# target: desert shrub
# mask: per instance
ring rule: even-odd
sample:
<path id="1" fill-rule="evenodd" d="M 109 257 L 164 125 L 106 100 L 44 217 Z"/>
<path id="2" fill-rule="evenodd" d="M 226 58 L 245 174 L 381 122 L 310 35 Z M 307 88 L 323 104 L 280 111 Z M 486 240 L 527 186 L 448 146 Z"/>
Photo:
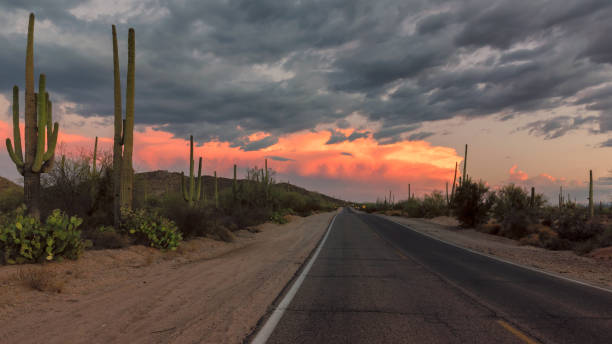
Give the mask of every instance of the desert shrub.
<path id="1" fill-rule="evenodd" d="M 130 240 L 125 233 L 118 233 L 113 227 L 109 226 L 101 226 L 94 230 L 87 230 L 83 232 L 83 238 L 90 240 L 92 244 L 91 248 L 96 250 L 103 249 L 118 249 L 126 247 L 130 245 Z"/>
<path id="2" fill-rule="evenodd" d="M 61 293 L 63 290 L 65 282 L 57 273 L 43 268 L 44 267 L 33 267 L 26 269 L 20 269 L 15 276 L 16 280 L 20 282 L 27 287 L 37 291 Z"/>
<path id="3" fill-rule="evenodd" d="M 192 207 L 188 206 L 186 200 L 185 202 L 181 195 L 169 195 L 162 200 L 159 211 L 162 215 L 174 222 L 182 234 L 184 238 L 189 238 L 201 236 L 205 236 L 210 230 L 219 214 L 214 209 L 214 207 L 207 207 L 197 204 Z"/>
<path id="4" fill-rule="evenodd" d="M 602 224 L 596 221 L 590 221 L 588 218 L 588 210 L 583 207 L 566 207 L 561 210 L 557 220 L 553 227 L 554 230 L 558 233 L 559 237 L 574 242 L 586 241 L 600 234 L 604 228 Z"/>
<path id="5" fill-rule="evenodd" d="M 287 192 L 281 192 L 278 196 L 280 207 L 287 209 L 291 209 L 299 213 L 303 212 L 307 207 L 307 203 L 304 197 L 296 192 L 291 191 Z"/>
<path id="6" fill-rule="evenodd" d="M 501 225 L 496 223 L 486 223 L 477 226 L 476 229 L 477 230 L 484 233 L 494 235 L 498 235 L 501 229 Z"/>
<path id="7" fill-rule="evenodd" d="M 597 248 L 612 246 L 612 226 L 608 225 L 606 226 L 599 222 L 594 221 L 594 222 L 587 223 L 587 231 L 591 230 L 594 234 L 587 239 L 583 241 L 576 242 L 573 246 L 573 250 L 578 254 L 584 254 L 588 253 Z"/>
<path id="8" fill-rule="evenodd" d="M 0 192 L 0 212 L 5 213 L 10 212 L 14 210 L 22 204 L 24 203 L 24 195 L 22 190 L 15 188 L 8 188 Z"/>
<path id="9" fill-rule="evenodd" d="M 136 210 L 122 209 L 121 230 L 135 239 L 136 243 L 147 245 L 155 248 L 162 249 L 176 250 L 182 240 L 182 236 L 174 222 L 162 216 L 155 211 L 150 211 L 143 209 Z"/>
<path id="10" fill-rule="evenodd" d="M 412 198 L 399 202 L 398 206 L 401 210 L 406 216 L 411 217 L 420 218 L 425 216 L 424 209 L 421 205 L 422 201 L 416 198 Z"/>
<path id="11" fill-rule="evenodd" d="M 444 197 L 440 191 L 434 191 L 430 194 L 426 194 L 423 199 L 421 205 L 423 217 L 430 218 L 447 215 L 448 211 L 447 203 Z"/>
<path id="12" fill-rule="evenodd" d="M 287 215 L 293 214 L 292 213 L 292 212 L 289 208 L 288 210 L 274 211 L 270 217 L 270 221 L 271 221 L 278 224 L 284 224 L 288 222 Z"/>
<path id="13" fill-rule="evenodd" d="M 21 207 L 12 213 L 6 214 L 0 225 L 0 250 L 2 262 L 12 264 L 30 263 L 54 260 L 63 258 L 78 259 L 84 248 L 81 238 L 81 232 L 77 229 L 82 223 L 81 219 L 74 216 L 70 217 L 59 210 L 55 209 L 43 224 L 39 221 L 32 217 L 25 215 L 25 207 Z"/>
<path id="14" fill-rule="evenodd" d="M 473 183 L 469 177 L 463 181 L 461 185 L 457 187 L 453 199 L 453 211 L 459 221 L 463 227 L 474 227 L 487 221 L 488 217 L 488 212 L 492 205 L 492 200 L 488 192 L 488 187 L 481 181 Z"/>
<path id="15" fill-rule="evenodd" d="M 97 164 L 97 173 L 93 174 L 91 153 L 83 152 L 79 155 L 63 156 L 57 160 L 50 171 L 42 175 L 41 182 L 42 190 L 41 197 L 41 214 L 49 214 L 56 207 L 84 219 L 84 228 L 96 228 L 102 225 L 112 224 L 113 218 L 112 159 L 110 152 L 99 152 Z"/>
<path id="16" fill-rule="evenodd" d="M 493 202 L 492 211 L 493 216 L 502 227 L 500 234 L 507 237 L 518 239 L 523 237 L 528 234 L 528 227 L 532 224 L 537 223 L 539 210 L 544 202 L 543 196 L 539 194 L 534 197 L 534 204 L 531 204 L 531 197 L 524 189 L 513 184 L 508 184 L 497 191 L 492 198 Z"/>

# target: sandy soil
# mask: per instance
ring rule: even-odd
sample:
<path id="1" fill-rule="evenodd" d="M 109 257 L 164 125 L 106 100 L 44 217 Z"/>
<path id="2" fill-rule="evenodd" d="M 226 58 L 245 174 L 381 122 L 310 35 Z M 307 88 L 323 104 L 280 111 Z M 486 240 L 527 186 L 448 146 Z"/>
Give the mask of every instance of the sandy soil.
<path id="1" fill-rule="evenodd" d="M 265 224 L 258 227 L 261 232 L 256 234 L 246 231 L 238 231 L 235 243 L 225 243 L 203 238 L 184 243 L 179 251 L 166 253 L 140 246 L 117 250 L 88 251 L 80 260 L 46 264 L 41 268 L 37 266 L 0 266 L 0 342 L 19 343 L 240 343 L 251 331 L 321 238 L 334 213 L 323 213 L 304 218 L 295 217 L 286 225 Z M 35 291 L 17 277 L 30 269 L 51 279 L 60 293 Z"/>
<path id="2" fill-rule="evenodd" d="M 591 256 L 579 256 L 570 251 L 553 251 L 531 246 L 521 245 L 518 241 L 502 237 L 479 232 L 472 229 L 462 229 L 457 227 L 458 223 L 454 218 L 442 217 L 428 220 L 424 219 L 405 218 L 394 216 L 384 216 L 389 219 L 407 225 L 418 231 L 467 248 L 516 263 L 538 269 L 569 278 L 582 281 L 612 290 L 612 260 L 607 258 L 606 253 L 612 252 L 611 247 L 594 251 Z"/>

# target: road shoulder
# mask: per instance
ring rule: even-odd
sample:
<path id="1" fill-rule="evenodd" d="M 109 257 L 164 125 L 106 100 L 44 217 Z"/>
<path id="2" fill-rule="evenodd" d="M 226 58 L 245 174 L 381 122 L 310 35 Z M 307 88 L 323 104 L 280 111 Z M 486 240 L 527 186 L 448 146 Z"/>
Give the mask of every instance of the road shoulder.
<path id="1" fill-rule="evenodd" d="M 506 238 L 479 232 L 472 229 L 463 229 L 456 227 L 437 224 L 424 219 L 405 218 L 396 216 L 378 215 L 384 218 L 407 226 L 416 231 L 465 248 L 517 264 L 543 271 L 559 276 L 579 281 L 607 289 L 612 291 L 612 260 L 603 260 L 580 256 L 570 251 L 553 251 L 526 245 L 521 245 L 518 241 Z"/>

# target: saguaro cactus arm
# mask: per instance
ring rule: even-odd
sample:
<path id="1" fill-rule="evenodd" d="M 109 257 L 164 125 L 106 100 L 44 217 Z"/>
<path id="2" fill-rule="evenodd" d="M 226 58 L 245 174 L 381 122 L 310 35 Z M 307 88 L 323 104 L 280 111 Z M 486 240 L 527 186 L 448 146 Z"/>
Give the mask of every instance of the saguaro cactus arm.
<path id="1" fill-rule="evenodd" d="M 202 180 L 201 174 L 202 168 L 202 157 L 199 158 L 198 169 L 198 175 L 196 183 L 196 192 L 195 197 L 194 195 L 195 200 L 199 201 L 201 200 Z"/>
<path id="2" fill-rule="evenodd" d="M 97 161 L 97 152 L 98 142 L 98 138 L 96 135 L 95 140 L 93 153 L 92 164 L 92 175 L 95 176 L 97 175 L 97 166 L 96 168 Z"/>
<path id="3" fill-rule="evenodd" d="M 52 121 L 52 104 L 47 94 L 47 149 L 44 154 L 43 158 L 44 162 L 43 168 L 43 172 L 47 172 L 52 167 L 59 130 L 59 124 L 56 122 L 51 125 Z"/>
<path id="4" fill-rule="evenodd" d="M 10 139 L 11 138 L 7 138 L 6 141 L 7 150 L 12 160 L 15 164 L 19 172 L 23 175 L 23 169 L 24 165 L 23 154 L 21 144 L 21 136 L 19 122 L 19 90 L 17 86 L 13 86 L 13 104 L 12 108 L 13 112 L 13 125 L 14 145 L 14 149 Z"/>

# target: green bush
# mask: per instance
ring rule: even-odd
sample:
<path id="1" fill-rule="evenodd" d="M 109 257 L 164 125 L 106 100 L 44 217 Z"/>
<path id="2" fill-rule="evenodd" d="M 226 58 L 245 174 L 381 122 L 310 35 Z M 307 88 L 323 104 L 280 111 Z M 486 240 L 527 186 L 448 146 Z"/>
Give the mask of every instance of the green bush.
<path id="1" fill-rule="evenodd" d="M 485 223 L 488 219 L 488 212 L 492 205 L 493 201 L 491 194 L 488 194 L 488 188 L 481 180 L 477 183 L 470 181 L 472 180 L 468 177 L 456 190 L 453 200 L 453 207 L 455 215 L 463 227 L 474 227 L 480 224 Z"/>
<path id="2" fill-rule="evenodd" d="M 83 238 L 86 239 L 91 240 L 92 244 L 91 248 L 95 250 L 106 249 L 117 249 L 126 247 L 130 245 L 130 240 L 125 233 L 119 233 L 111 226 L 101 226 L 96 229 L 83 230 Z"/>
<path id="3" fill-rule="evenodd" d="M 176 250 L 182 240 L 182 236 L 174 222 L 160 215 L 156 212 L 143 209 L 136 210 L 122 209 L 121 230 L 125 232 L 130 236 L 135 238 L 136 243 L 147 245 L 155 248 L 162 249 Z"/>
<path id="4" fill-rule="evenodd" d="M 292 213 L 292 212 L 293 211 L 290 209 L 279 211 L 274 211 L 269 219 L 273 222 L 279 224 L 284 224 L 288 222 L 286 216 Z"/>
<path id="5" fill-rule="evenodd" d="M 70 217 L 59 210 L 53 210 L 44 224 L 32 217 L 25 215 L 25 207 L 21 207 L 12 213 L 6 214 L 0 224 L 0 258 L 3 263 L 16 264 L 39 262 L 55 260 L 63 258 L 78 259 L 84 248 L 81 238 L 81 233 L 77 228 L 82 224 L 82 219 L 74 216 Z"/>
<path id="6" fill-rule="evenodd" d="M 604 228 L 602 224 L 596 221 L 590 221 L 588 218 L 588 210 L 583 207 L 566 207 L 560 211 L 557 221 L 553 224 L 553 228 L 558 234 L 560 238 L 575 242 L 584 241 L 588 240 L 602 233 Z"/>
<path id="7" fill-rule="evenodd" d="M 432 218 L 447 215 L 448 209 L 446 201 L 444 197 L 440 191 L 433 191 L 430 195 L 425 195 L 421 205 L 423 217 L 428 218 Z"/>
<path id="8" fill-rule="evenodd" d="M 409 217 L 420 218 L 425 217 L 424 209 L 422 206 L 422 201 L 416 198 L 411 198 L 404 201 L 399 202 L 398 205 L 404 214 Z"/>
<path id="9" fill-rule="evenodd" d="M 543 196 L 539 194 L 534 197 L 534 205 L 531 204 L 531 197 L 524 189 L 513 184 L 505 185 L 490 198 L 493 200 L 492 212 L 493 216 L 502 227 L 501 234 L 510 238 L 519 239 L 528 234 L 528 226 L 539 222 L 539 211 L 544 202 Z"/>

